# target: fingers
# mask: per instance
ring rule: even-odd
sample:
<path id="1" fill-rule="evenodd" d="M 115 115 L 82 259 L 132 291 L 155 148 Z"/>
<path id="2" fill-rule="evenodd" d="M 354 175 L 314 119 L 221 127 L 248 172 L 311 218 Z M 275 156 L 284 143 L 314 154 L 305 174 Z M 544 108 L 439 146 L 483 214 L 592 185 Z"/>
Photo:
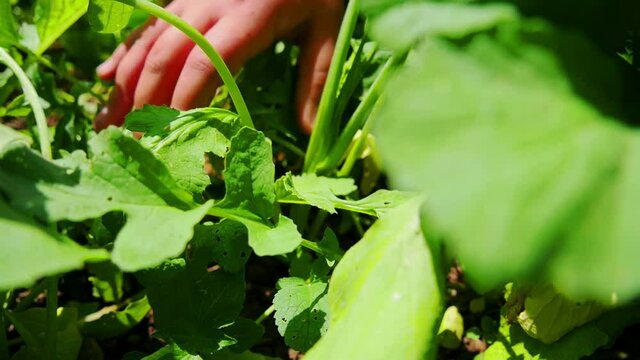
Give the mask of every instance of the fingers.
<path id="1" fill-rule="evenodd" d="M 116 71 L 120 63 L 134 43 L 145 33 L 149 36 L 157 36 L 160 32 L 165 30 L 169 26 L 165 23 L 161 22 L 158 24 L 156 18 L 151 18 L 141 26 L 132 32 L 122 44 L 120 44 L 109 58 L 99 65 L 96 71 L 99 78 L 106 81 L 111 80 L 115 77 Z M 179 15 L 182 13 L 183 7 L 182 2 L 174 2 L 167 6 L 167 10 L 171 11 Z"/>
<path id="2" fill-rule="evenodd" d="M 157 38 L 170 26 L 163 21 L 151 21 L 139 34 L 135 34 L 130 38 L 132 45 L 128 46 L 125 42 L 124 47 L 119 48 L 100 70 L 101 74 L 107 79 L 115 78 L 115 85 L 107 104 L 96 117 L 94 124 L 95 130 L 100 130 L 110 125 L 122 125 L 125 115 L 132 109 L 135 90 L 147 55 Z M 166 8 L 179 15 L 182 13 L 181 2 L 175 2 Z"/>
<path id="3" fill-rule="evenodd" d="M 133 108 L 141 107 L 145 104 L 162 105 L 171 103 L 174 88 L 187 57 L 195 45 L 191 40 L 178 29 L 171 27 L 162 33 L 151 48 L 145 59 L 143 68 L 135 90 Z M 187 13 L 182 18 L 201 32 L 205 31 L 211 27 L 215 21 L 215 17 L 210 15 L 204 16 L 200 13 Z"/>
<path id="4" fill-rule="evenodd" d="M 128 50 L 133 44 L 152 23 L 150 20 L 147 23 L 132 32 L 123 43 L 118 46 L 109 58 L 97 67 L 96 72 L 99 78 L 105 81 L 112 80 L 115 76 L 117 68 L 121 61 L 126 55 Z"/>
<path id="5" fill-rule="evenodd" d="M 237 10 L 221 19 L 207 32 L 205 36 L 219 53 L 233 72 L 236 70 L 249 58 L 254 56 L 266 48 L 274 41 L 276 36 L 273 24 L 270 20 L 272 15 L 270 12 L 255 6 L 248 6 Z M 219 80 L 210 59 L 198 48 L 194 48 L 188 57 L 176 84 L 171 103 L 172 108 L 186 109 L 207 105 L 215 93 Z M 246 19 L 253 19 L 247 22 Z"/>
<path id="6" fill-rule="evenodd" d="M 314 124 L 319 102 L 329 69 L 340 24 L 341 12 L 340 7 L 339 10 L 318 18 L 319 20 L 311 24 L 305 37 L 299 58 L 299 76 L 296 95 L 296 106 L 300 125 L 303 131 L 308 134 L 312 131 Z"/>

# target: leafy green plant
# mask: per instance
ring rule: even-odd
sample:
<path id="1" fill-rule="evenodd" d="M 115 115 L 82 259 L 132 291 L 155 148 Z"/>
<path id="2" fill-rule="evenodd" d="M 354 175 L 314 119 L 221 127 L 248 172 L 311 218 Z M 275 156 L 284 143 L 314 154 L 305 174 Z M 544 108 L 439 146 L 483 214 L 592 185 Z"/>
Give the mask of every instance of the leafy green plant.
<path id="1" fill-rule="evenodd" d="M 635 97 L 640 83 L 633 53 L 634 27 L 597 32 L 566 18 L 549 2 L 351 0 L 348 5 L 309 144 L 286 119 L 291 117 L 296 46 L 279 42 L 234 78 L 215 49 L 192 26 L 148 0 L 0 1 L 0 61 L 8 66 L 0 74 L 0 315 L 0 359 L 75 359 L 112 358 L 141 359 L 267 359 L 303 352 L 308 359 L 470 358 L 469 352 L 482 352 L 476 358 L 578 359 L 613 343 L 624 328 L 640 322 L 636 301 L 640 290 L 636 270 L 637 140 Z M 97 40 L 127 32 L 142 12 L 161 18 L 189 36 L 208 55 L 225 84 L 210 107 L 185 111 L 149 105 L 128 114 L 124 127 L 92 132 L 90 120 L 108 93 L 106 86 L 81 73 L 79 60 L 70 60 L 74 42 L 66 35 L 92 27 Z M 621 10 L 587 1 L 584 7 L 618 15 Z M 282 69 L 282 80 L 263 73 L 272 68 Z M 46 292 L 46 306 L 38 297 Z"/>

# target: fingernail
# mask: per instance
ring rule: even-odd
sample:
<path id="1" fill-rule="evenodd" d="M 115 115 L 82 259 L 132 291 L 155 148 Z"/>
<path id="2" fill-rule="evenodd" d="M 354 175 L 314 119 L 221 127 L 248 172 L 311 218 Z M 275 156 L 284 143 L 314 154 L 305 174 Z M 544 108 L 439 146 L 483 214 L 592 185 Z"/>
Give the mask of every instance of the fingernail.
<path id="1" fill-rule="evenodd" d="M 106 106 L 101 109 L 101 110 L 95 117 L 93 126 L 96 131 L 99 131 L 105 129 L 108 124 L 107 120 L 109 115 L 109 110 L 107 106 Z"/>
<path id="2" fill-rule="evenodd" d="M 99 74 L 102 74 L 110 71 L 111 63 L 111 59 L 107 59 L 106 61 L 101 64 L 96 68 L 96 72 Z"/>

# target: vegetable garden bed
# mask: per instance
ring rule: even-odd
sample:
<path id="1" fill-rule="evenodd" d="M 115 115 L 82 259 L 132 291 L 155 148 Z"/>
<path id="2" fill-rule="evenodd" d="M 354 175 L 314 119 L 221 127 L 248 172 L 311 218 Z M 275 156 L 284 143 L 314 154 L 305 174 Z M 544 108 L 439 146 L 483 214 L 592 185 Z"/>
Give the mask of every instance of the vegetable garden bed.
<path id="1" fill-rule="evenodd" d="M 639 295 L 640 211 L 640 68 L 635 54 L 640 34 L 640 5 L 631 0 L 601 1 L 437 1 L 349 0 L 311 137 L 299 132 L 293 112 L 298 47 L 281 41 L 233 75 L 212 46 L 190 25 L 147 0 L 0 0 L 0 146 L 0 360 L 7 359 L 424 359 L 580 359 L 640 358 L 636 341 L 640 319 Z M 92 120 L 109 95 L 110 84 L 96 80 L 94 69 L 131 30 L 151 16 L 160 17 L 192 38 L 211 59 L 224 83 L 208 107 L 184 111 L 149 105 L 128 114 L 124 125 L 94 132 Z"/>

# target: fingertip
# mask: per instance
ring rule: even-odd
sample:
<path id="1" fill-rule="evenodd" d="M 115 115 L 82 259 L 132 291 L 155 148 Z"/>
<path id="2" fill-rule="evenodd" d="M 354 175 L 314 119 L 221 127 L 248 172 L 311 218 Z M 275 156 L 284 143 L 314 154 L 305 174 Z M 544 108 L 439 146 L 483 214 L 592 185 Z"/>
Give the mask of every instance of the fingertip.
<path id="1" fill-rule="evenodd" d="M 99 78 L 104 81 L 111 80 L 115 77 L 116 71 L 116 67 L 114 66 L 114 62 L 111 58 L 100 64 L 96 69 L 96 73 Z"/>
<path id="2" fill-rule="evenodd" d="M 299 99 L 300 102 L 298 106 L 298 115 L 299 125 L 303 133 L 309 136 L 313 130 L 315 123 L 317 112 L 317 99 L 311 99 L 307 98 L 305 99 Z"/>
<path id="3" fill-rule="evenodd" d="M 110 97 L 108 104 L 104 106 L 96 116 L 93 124 L 95 131 L 100 131 L 106 128 L 110 125 L 121 126 L 124 122 L 125 117 L 131 106 L 124 98 L 121 91 L 117 88 L 115 88 Z"/>

